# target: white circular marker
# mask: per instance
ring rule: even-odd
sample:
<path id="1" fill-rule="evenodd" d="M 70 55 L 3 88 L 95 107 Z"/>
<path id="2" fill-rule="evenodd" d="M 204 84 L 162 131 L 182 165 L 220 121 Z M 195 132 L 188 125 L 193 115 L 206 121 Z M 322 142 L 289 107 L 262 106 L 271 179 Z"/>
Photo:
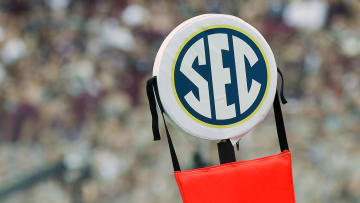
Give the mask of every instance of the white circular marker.
<path id="1" fill-rule="evenodd" d="M 265 117 L 272 106 L 276 90 L 277 78 L 277 68 L 273 54 L 268 44 L 261 34 L 253 27 L 239 18 L 230 15 L 206 14 L 189 19 L 178 26 L 166 37 L 157 54 L 154 65 L 153 73 L 157 78 L 160 99 L 167 115 L 176 125 L 191 135 L 206 139 L 214 140 L 235 138 L 245 134 L 254 128 Z"/>

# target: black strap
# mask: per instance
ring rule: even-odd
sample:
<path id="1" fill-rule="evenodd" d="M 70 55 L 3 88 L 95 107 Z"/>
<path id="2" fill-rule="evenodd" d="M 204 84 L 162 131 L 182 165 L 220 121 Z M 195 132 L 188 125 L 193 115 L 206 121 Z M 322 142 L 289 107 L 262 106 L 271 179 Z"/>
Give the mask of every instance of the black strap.
<path id="1" fill-rule="evenodd" d="M 153 85 L 156 79 L 153 77 L 148 80 L 146 86 L 147 95 L 149 103 L 152 119 L 152 128 L 154 141 L 160 140 L 161 139 L 159 131 L 158 120 L 158 116 L 156 106 L 156 102 L 153 89 Z"/>
<path id="2" fill-rule="evenodd" d="M 281 151 L 288 150 L 289 150 L 289 148 L 287 140 L 285 127 L 280 103 L 279 98 L 278 92 L 276 92 L 276 93 L 273 106 L 275 117 L 277 132 Z M 286 105 L 287 101 L 284 95 L 284 78 L 282 73 L 280 69 L 278 68 L 277 67 L 277 72 L 278 72 L 281 78 L 280 97 L 282 103 Z"/>
<path id="3" fill-rule="evenodd" d="M 283 104 L 286 104 L 287 102 L 287 101 L 284 95 L 284 78 L 282 73 L 279 68 L 277 68 L 277 72 L 278 72 L 281 78 L 281 82 L 280 93 L 280 97 Z"/>
<path id="4" fill-rule="evenodd" d="M 277 91 L 274 100 L 273 106 L 275 118 L 277 131 L 280 147 L 281 151 L 288 150 L 289 150 L 286 134 L 284 123 L 282 113 L 278 92 Z"/>
<path id="5" fill-rule="evenodd" d="M 160 136 L 158 124 L 158 117 L 156 109 L 156 103 L 157 103 L 160 109 L 165 128 L 166 133 L 170 152 L 171 157 L 174 170 L 175 171 L 181 171 L 180 167 L 175 150 L 173 145 L 167 125 L 165 120 L 163 107 L 160 101 L 160 99 L 157 85 L 156 76 L 154 76 L 147 81 L 147 94 L 149 102 L 151 114 L 152 114 L 152 121 L 153 125 L 152 125 L 154 137 L 154 140 L 160 140 Z"/>

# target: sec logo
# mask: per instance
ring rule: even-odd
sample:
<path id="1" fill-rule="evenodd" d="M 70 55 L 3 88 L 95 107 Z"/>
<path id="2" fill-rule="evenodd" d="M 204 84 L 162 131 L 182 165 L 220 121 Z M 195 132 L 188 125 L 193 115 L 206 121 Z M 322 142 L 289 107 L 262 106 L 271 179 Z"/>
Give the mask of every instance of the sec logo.
<path id="1" fill-rule="evenodd" d="M 272 104 L 276 89 L 276 63 L 271 50 L 265 40 L 257 30 L 242 20 L 233 16 L 214 14 L 207 14 L 190 19 L 176 28 L 169 35 L 162 45 L 157 55 L 154 66 L 154 73 L 157 77 L 160 98 L 166 113 L 176 125 L 192 135 L 208 139 L 224 139 L 238 137 L 248 132 L 266 116 Z"/>
<path id="2" fill-rule="evenodd" d="M 173 79 L 173 88 L 178 102 L 190 117 L 206 125 L 217 127 L 221 127 L 240 123 L 258 109 L 268 89 L 268 79 L 267 60 L 262 53 L 261 47 L 256 44 L 247 33 L 237 28 L 224 25 L 219 25 L 205 28 L 185 42 L 174 62 Z"/>

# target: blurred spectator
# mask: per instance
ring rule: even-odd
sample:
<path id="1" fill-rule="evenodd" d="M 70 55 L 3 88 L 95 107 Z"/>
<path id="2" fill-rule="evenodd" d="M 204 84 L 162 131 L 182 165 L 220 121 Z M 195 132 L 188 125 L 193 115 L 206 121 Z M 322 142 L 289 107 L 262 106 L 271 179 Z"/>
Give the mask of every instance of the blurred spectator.
<path id="1" fill-rule="evenodd" d="M 360 121 L 360 33 L 360 0 L 338 0 L 247 0 L 226 2 L 210 0 L 164 1 L 122 0 L 118 1 L 104 0 L 2 0 L 0 6 L 0 201 L 10 202 L 125 202 L 149 202 L 160 203 L 177 202 L 180 198 L 171 171 L 171 164 L 166 144 L 152 142 L 150 117 L 145 94 L 145 80 L 151 76 L 153 62 L 157 51 L 167 34 L 185 19 L 204 13 L 223 13 L 238 16 L 253 25 L 265 36 L 273 50 L 278 65 L 285 75 L 285 93 L 289 101 L 284 110 L 290 145 L 293 151 L 295 190 L 297 201 L 310 203 L 349 202 L 360 202 L 360 151 L 359 147 Z M 181 163 L 186 167 L 211 165 L 218 164 L 216 143 L 197 139 L 171 128 Z M 244 160 L 275 152 L 277 148 L 273 118 L 271 114 L 250 136 L 244 138 L 240 144 L 239 158 Z M 35 173 L 62 160 L 68 169 L 66 175 L 56 171 L 56 178 L 43 180 L 38 184 L 16 192 L 2 200 L 2 188 L 17 182 L 28 174 Z M 92 172 L 79 170 L 88 164 Z"/>

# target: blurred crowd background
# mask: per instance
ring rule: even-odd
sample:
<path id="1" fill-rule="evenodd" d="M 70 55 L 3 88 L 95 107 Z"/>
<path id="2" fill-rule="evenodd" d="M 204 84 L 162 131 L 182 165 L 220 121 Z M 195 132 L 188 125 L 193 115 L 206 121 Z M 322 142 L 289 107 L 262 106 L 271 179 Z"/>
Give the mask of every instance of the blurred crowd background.
<path id="1" fill-rule="evenodd" d="M 183 1 L 146 0 L 0 0 L 0 202 L 11 203 L 65 203 L 69 202 L 140 203 L 159 203 L 182 202 L 173 176 L 169 152 L 165 139 L 159 142 L 152 142 L 151 120 L 145 92 L 145 82 L 151 75 L 155 55 L 166 35 L 182 21 L 203 13 L 219 13 L 230 14 L 240 17 L 258 29 L 272 47 L 277 63 L 285 77 L 285 94 L 289 103 L 283 107 L 289 142 L 293 153 L 293 169 L 297 203 L 360 203 L 360 0 L 240 0 L 236 1 L 192 0 Z M 172 127 L 171 130 L 181 165 L 186 169 L 218 164 L 216 142 L 196 139 Z M 255 131 L 240 141 L 240 148 L 237 152 L 238 160 L 245 160 L 279 152 L 272 111 Z"/>

